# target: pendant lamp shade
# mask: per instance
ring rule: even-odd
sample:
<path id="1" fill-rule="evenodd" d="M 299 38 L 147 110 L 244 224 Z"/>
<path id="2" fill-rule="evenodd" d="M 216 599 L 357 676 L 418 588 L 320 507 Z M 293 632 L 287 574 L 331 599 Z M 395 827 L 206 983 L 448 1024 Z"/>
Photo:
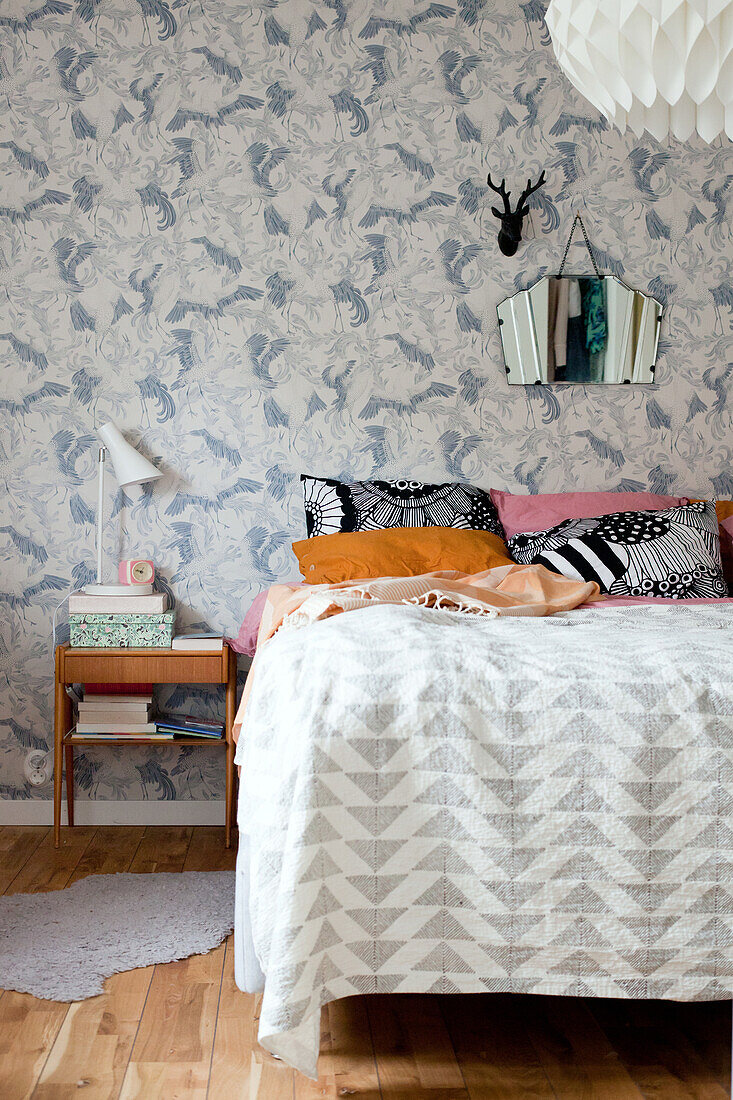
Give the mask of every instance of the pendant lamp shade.
<path id="1" fill-rule="evenodd" d="M 623 133 L 627 126 L 640 137 L 645 130 L 660 141 L 670 133 L 684 141 L 696 130 L 703 140 L 710 143 L 720 132 L 733 139 L 733 0 L 552 0 L 545 16 L 558 62 L 574 86 Z"/>
<path id="2" fill-rule="evenodd" d="M 134 449 L 125 439 L 114 423 L 109 422 L 98 429 L 98 434 L 107 450 L 115 471 L 115 475 L 119 485 L 123 488 L 151 481 L 159 478 L 163 475 L 152 463 Z"/>

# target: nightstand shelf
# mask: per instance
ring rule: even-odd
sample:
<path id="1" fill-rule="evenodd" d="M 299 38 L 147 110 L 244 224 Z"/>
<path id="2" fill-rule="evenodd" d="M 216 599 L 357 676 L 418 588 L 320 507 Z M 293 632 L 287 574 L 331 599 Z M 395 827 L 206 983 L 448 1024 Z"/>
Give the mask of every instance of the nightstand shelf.
<path id="1" fill-rule="evenodd" d="M 56 648 L 55 669 L 54 821 L 55 847 L 60 845 L 62 787 L 64 766 L 67 774 L 67 802 L 69 825 L 73 827 L 74 809 L 73 754 L 75 746 L 139 745 L 180 746 L 225 746 L 226 760 L 225 845 L 230 847 L 233 810 L 234 775 L 234 746 L 232 731 L 236 707 L 237 664 L 235 652 L 225 643 L 221 653 L 180 651 L 169 649 L 143 648 L 129 649 L 81 648 L 61 645 Z M 224 684 L 226 691 L 225 737 L 220 740 L 198 738 L 164 739 L 123 735 L 108 739 L 99 739 L 73 734 L 73 706 L 65 687 L 73 683 L 101 683 Z"/>
<path id="2" fill-rule="evenodd" d="M 116 738 L 99 738 L 68 733 L 63 737 L 63 745 L 92 745 L 96 746 L 121 743 L 143 745 L 162 745 L 193 746 L 226 745 L 226 738 L 196 738 L 192 737 L 178 738 L 159 738 L 131 735 L 121 735 Z"/>

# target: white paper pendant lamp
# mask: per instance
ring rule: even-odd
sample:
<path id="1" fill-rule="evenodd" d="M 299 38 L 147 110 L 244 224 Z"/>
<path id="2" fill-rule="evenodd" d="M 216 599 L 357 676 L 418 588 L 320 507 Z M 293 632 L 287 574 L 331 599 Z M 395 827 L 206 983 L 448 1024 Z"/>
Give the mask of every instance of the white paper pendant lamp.
<path id="1" fill-rule="evenodd" d="M 639 137 L 646 130 L 660 141 L 670 133 L 680 140 L 687 140 L 695 130 L 708 143 L 722 132 L 733 139 L 733 0 L 552 0 L 545 16 L 558 62 L 574 86 L 622 132 L 629 126 Z"/>

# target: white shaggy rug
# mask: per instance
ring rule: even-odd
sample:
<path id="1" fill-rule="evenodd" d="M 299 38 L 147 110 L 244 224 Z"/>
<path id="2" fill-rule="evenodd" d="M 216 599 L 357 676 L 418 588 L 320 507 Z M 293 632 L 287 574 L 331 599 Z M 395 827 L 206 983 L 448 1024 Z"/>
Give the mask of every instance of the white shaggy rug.
<path id="1" fill-rule="evenodd" d="M 19 894 L 0 898 L 0 989 L 31 993 L 37 997 L 66 1002 L 87 999 L 103 992 L 105 978 L 118 972 L 204 953 L 221 943 L 234 926 L 235 875 L 234 871 L 177 873 L 93 875 L 82 879 L 67 889 L 47 893 Z"/>

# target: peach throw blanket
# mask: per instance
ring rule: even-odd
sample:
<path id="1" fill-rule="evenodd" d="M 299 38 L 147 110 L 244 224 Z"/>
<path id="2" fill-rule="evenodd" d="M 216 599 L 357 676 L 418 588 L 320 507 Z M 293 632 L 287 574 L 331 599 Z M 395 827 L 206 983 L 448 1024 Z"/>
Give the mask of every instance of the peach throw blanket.
<path id="1" fill-rule="evenodd" d="M 572 609 L 601 597 L 597 583 L 573 581 L 535 565 L 507 565 L 471 575 L 451 570 L 428 573 L 415 577 L 390 577 L 305 587 L 283 584 L 271 586 L 258 633 L 257 650 L 280 629 L 293 629 L 339 614 L 377 604 L 413 604 L 460 613 L 493 617 L 501 615 L 522 616 L 543 616 Z M 257 662 L 256 653 L 234 723 L 234 740 L 238 740 Z"/>

